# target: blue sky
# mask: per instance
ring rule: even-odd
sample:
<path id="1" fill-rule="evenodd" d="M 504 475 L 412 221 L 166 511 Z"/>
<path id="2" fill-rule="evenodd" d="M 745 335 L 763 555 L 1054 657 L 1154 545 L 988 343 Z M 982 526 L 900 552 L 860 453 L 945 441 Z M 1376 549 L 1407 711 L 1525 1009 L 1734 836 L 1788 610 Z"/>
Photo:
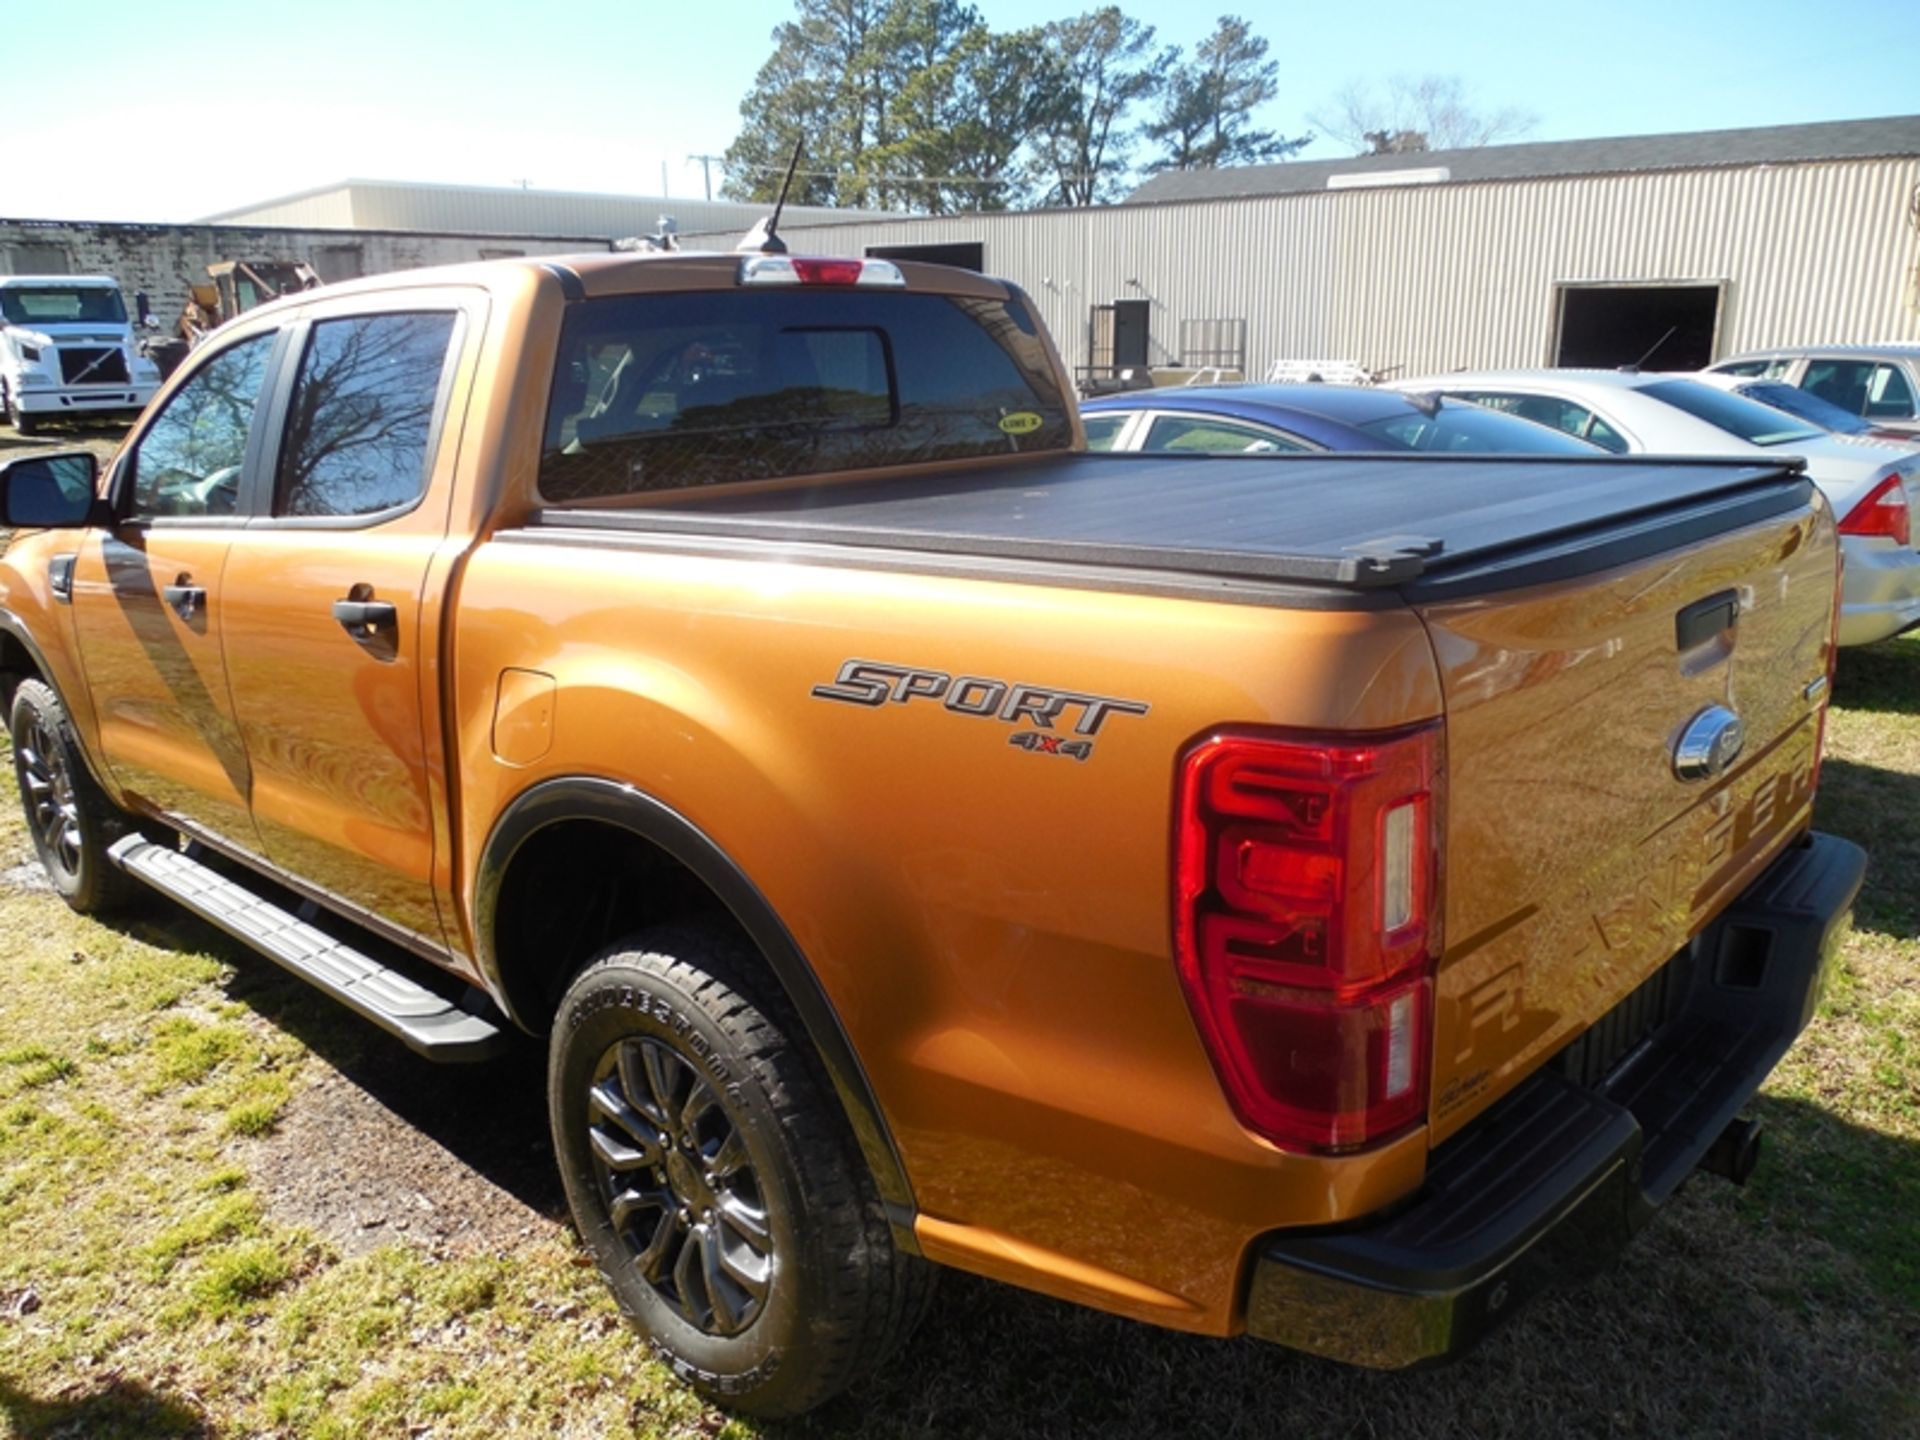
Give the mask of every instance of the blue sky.
<path id="1" fill-rule="evenodd" d="M 88 4 L 11 4 L 4 25 L 7 158 L 0 165 L 0 217 L 175 221 L 352 176 L 660 194 L 699 195 L 700 173 L 688 154 L 723 151 L 736 131 L 739 101 L 770 50 L 769 31 L 792 12 L 789 0 L 658 5 L 581 0 L 546 7 L 484 0 L 445 8 L 366 0 L 278 8 L 213 0 L 184 9 L 143 0 L 92 0 Z M 1289 136 L 1347 79 L 1427 72 L 1458 74 L 1483 104 L 1531 109 L 1540 120 L 1532 138 L 1556 139 L 1838 119 L 1919 112 L 1920 3 L 1828 10 L 1776 0 L 1618 0 L 1614 3 L 1395 3 L 1349 0 L 1344 3 L 1236 6 L 1271 43 L 1283 90 L 1261 121 Z M 1159 27 L 1162 40 L 1190 45 L 1211 29 L 1217 8 L 1141 0 L 1128 10 Z M 990 24 L 1010 29 L 1091 8 L 1029 0 L 976 0 Z M 1345 153 L 1321 144 L 1307 155 Z"/>

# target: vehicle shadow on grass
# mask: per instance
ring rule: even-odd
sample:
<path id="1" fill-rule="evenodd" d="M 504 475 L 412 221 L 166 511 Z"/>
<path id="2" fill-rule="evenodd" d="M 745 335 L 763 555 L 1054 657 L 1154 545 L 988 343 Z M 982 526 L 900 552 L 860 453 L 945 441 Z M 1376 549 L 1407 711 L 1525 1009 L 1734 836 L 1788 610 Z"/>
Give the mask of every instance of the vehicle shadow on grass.
<path id="1" fill-rule="evenodd" d="M 1869 869 L 1856 910 L 1856 926 L 1903 939 L 1920 938 L 1920 892 L 1914 881 L 1920 874 L 1920 776 L 1831 757 L 1823 765 L 1813 824 L 1819 829 L 1850 840 L 1868 850 Z"/>
<path id="2" fill-rule="evenodd" d="M 1843 708 L 1890 714 L 1920 714 L 1920 640 L 1909 638 L 1841 650 L 1835 670 L 1834 701 Z"/>
<path id="3" fill-rule="evenodd" d="M 84 1437 L 88 1440 L 157 1440 L 161 1437 L 175 1437 L 179 1440 L 211 1440 L 219 1433 L 201 1413 L 185 1401 L 152 1390 L 138 1381 L 115 1376 L 101 1378 L 95 1388 L 64 1387 L 77 1393 L 42 1399 L 25 1393 L 4 1377 L 0 1377 L 0 1419 L 8 1423 L 8 1433 L 26 1437 Z"/>
<path id="4" fill-rule="evenodd" d="M 1769 1128 L 1769 1152 L 1747 1190 L 1701 1175 L 1594 1281 L 1543 1296 L 1456 1365 L 1428 1372 L 1368 1373 L 1245 1340 L 1217 1341 L 1158 1331 L 955 1274 L 945 1275 L 932 1315 L 916 1340 L 875 1379 L 807 1419 L 758 1427 L 771 1440 L 899 1436 L 1239 1436 L 1502 1437 L 1655 1435 L 1879 1437 L 1920 1433 L 1920 1371 L 1912 1361 L 1920 1322 L 1908 1225 L 1920 1198 L 1920 1156 L 1913 1143 L 1852 1127 L 1801 1101 L 1762 1100 L 1756 1109 Z"/>

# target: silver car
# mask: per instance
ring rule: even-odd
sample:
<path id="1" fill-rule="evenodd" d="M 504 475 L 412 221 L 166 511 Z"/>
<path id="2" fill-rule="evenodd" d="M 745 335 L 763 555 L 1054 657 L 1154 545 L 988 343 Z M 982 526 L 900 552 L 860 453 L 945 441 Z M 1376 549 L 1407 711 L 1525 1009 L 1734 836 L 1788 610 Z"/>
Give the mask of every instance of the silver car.
<path id="1" fill-rule="evenodd" d="M 1844 572 L 1839 644 L 1847 647 L 1885 639 L 1920 624 L 1920 550 L 1914 546 L 1913 511 L 1920 506 L 1920 449 L 1877 440 L 1833 435 L 1780 410 L 1684 377 L 1640 372 L 1542 369 L 1459 373 L 1396 380 L 1391 388 L 1472 400 L 1559 428 L 1615 453 L 1805 458 L 1808 475 L 1834 508 L 1842 533 Z"/>
<path id="2" fill-rule="evenodd" d="M 1891 344 L 1878 345 L 1784 347 L 1748 352 L 1717 363 L 1708 369 L 1721 374 L 1784 380 L 1872 423 L 1877 429 L 1897 431 L 1920 439 L 1920 344 Z"/>

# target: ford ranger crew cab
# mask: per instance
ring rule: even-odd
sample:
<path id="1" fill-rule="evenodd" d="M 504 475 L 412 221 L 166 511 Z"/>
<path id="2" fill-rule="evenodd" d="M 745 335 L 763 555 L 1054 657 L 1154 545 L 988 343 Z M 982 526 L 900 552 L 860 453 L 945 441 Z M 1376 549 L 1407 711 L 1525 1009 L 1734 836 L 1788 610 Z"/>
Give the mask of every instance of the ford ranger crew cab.
<path id="1" fill-rule="evenodd" d="M 1459 1354 L 1562 1263 L 1633 1231 L 1697 1168 L 1742 1176 L 1756 1149 L 1740 1111 L 1807 1021 L 1864 871 L 1859 850 L 1810 830 L 1835 636 L 1836 524 L 1798 465 L 1650 457 L 1090 456 L 1053 346 L 1018 288 L 962 271 L 876 261 L 675 253 L 496 263 L 331 286 L 250 311 L 195 350 L 99 477 L 87 455 L 34 455 L 0 472 L 0 644 L 16 771 L 41 861 L 69 904 L 96 911 L 150 887 L 225 928 L 435 1061 L 489 1056 L 516 1030 L 547 1037 L 552 1136 L 577 1230 L 636 1328 L 695 1387 L 746 1412 L 795 1413 L 842 1388 L 908 1334 L 944 1265 L 1190 1333 L 1255 1336 L 1370 1367 L 1409 1367 Z"/>

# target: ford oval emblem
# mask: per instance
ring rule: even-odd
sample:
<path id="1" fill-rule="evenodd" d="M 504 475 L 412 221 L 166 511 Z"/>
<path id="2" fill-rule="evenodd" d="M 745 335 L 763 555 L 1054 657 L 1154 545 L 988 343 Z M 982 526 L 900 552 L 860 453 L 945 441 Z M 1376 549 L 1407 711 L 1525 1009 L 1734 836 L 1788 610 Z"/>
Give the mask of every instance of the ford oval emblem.
<path id="1" fill-rule="evenodd" d="M 1713 705 L 1701 711 L 1686 724 L 1674 746 L 1672 771 L 1680 781 L 1695 781 L 1719 776 L 1739 757 L 1744 745 L 1744 726 L 1739 716 L 1723 706 Z"/>

